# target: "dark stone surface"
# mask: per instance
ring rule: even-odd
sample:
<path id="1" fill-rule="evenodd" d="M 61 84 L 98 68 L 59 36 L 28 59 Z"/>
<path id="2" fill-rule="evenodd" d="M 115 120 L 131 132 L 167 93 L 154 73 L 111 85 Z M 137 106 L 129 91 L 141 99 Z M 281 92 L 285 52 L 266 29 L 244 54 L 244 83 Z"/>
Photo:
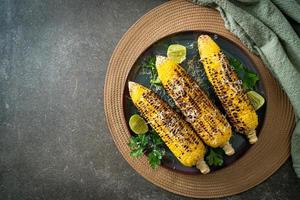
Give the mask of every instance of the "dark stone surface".
<path id="1" fill-rule="evenodd" d="M 110 57 L 114 48 L 121 37 L 130 26 L 147 11 L 165 1 L 162 0 L 136 0 L 126 1 L 122 0 L 112 1 L 91 0 L 87 1 L 81 0 L 46 0 L 42 1 L 34 0 L 19 1 L 15 0 L 0 0 L 0 159 L 0 199 L 146 199 L 188 199 L 165 191 L 146 181 L 129 166 L 117 150 L 107 128 L 103 108 L 103 88 L 106 69 Z M 300 184 L 296 177 L 290 159 L 269 179 L 253 189 L 239 195 L 226 198 L 234 200 L 267 199 L 300 199 Z"/>

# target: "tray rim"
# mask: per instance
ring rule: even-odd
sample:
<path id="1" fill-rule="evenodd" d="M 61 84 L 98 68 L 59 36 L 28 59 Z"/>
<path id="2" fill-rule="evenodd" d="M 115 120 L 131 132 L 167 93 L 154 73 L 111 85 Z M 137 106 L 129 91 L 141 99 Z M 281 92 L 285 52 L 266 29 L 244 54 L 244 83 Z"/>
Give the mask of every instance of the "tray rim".
<path id="1" fill-rule="evenodd" d="M 145 155 L 139 160 L 128 158 L 128 149 L 122 145 L 122 140 L 115 135 L 117 127 L 124 126 L 125 119 L 122 112 L 118 119 L 121 124 L 112 123 L 112 105 L 119 110 L 123 110 L 123 105 L 122 100 L 117 103 L 113 103 L 110 101 L 116 97 L 123 97 L 124 87 L 121 90 L 122 95 L 114 92 L 110 87 L 111 83 L 112 69 L 116 64 L 115 60 L 119 57 L 120 52 L 124 52 L 124 47 L 130 42 L 130 38 L 134 32 L 138 32 L 146 21 L 153 17 L 166 17 L 166 13 L 171 11 L 176 13 L 180 10 L 184 15 L 177 13 L 181 20 L 187 20 L 189 27 L 182 23 L 180 28 L 178 26 L 168 29 L 175 29 L 179 32 L 186 31 L 199 31 L 199 25 L 195 24 L 198 20 L 190 17 L 188 13 L 191 12 L 199 17 L 200 12 L 211 15 L 212 19 L 216 21 L 214 25 L 221 25 L 216 33 L 228 39 L 232 38 L 234 43 L 239 40 L 225 29 L 223 22 L 218 12 L 212 9 L 197 6 L 185 1 L 179 0 L 167 2 L 149 12 L 142 17 L 127 31 L 118 44 L 111 58 L 105 79 L 104 94 L 104 104 L 106 120 L 113 139 L 118 149 L 127 162 L 140 174 L 145 178 L 156 185 L 161 187 L 169 191 L 185 196 L 203 198 L 222 197 L 239 193 L 249 189 L 262 182 L 274 173 L 285 161 L 288 157 L 290 152 L 289 149 L 291 132 L 294 126 L 294 115 L 291 104 L 289 103 L 288 99 L 268 70 L 264 67 L 261 60 L 256 56 L 252 54 L 239 42 L 236 44 L 250 54 L 249 58 L 253 58 L 255 65 L 259 64 L 261 68 L 257 68 L 258 72 L 265 74 L 264 79 L 268 79 L 268 87 L 271 87 L 272 91 L 265 89 L 268 105 L 266 109 L 265 122 L 269 115 L 275 121 L 279 119 L 273 117 L 274 111 L 270 113 L 270 106 L 274 108 L 273 97 L 279 100 L 281 107 L 284 107 L 281 117 L 285 117 L 285 127 L 281 126 L 281 130 L 286 134 L 278 133 L 278 137 L 284 135 L 284 144 L 280 159 L 273 163 L 271 170 L 264 171 L 263 176 L 257 177 L 254 183 L 251 177 L 247 177 L 248 182 L 245 182 L 235 188 L 229 187 L 226 185 L 216 185 L 219 187 L 212 187 L 213 180 L 212 175 L 220 181 L 220 172 L 228 176 L 227 168 L 231 168 L 239 163 L 244 156 L 223 170 L 217 171 L 211 175 L 205 175 L 207 178 L 198 178 L 203 175 L 179 175 L 174 172 L 167 172 L 161 167 L 154 173 L 157 175 L 163 175 L 168 178 L 174 179 L 172 184 L 154 177 L 148 166 L 145 162 Z M 205 190 L 195 191 L 195 187 L 192 184 L 204 179 L 208 186 L 204 187 Z M 117 80 L 114 84 L 125 85 L 124 78 L 118 77 L 122 80 Z M 187 181 L 182 183 L 182 180 L 175 180 L 174 178 L 182 179 L 182 176 L 185 176 Z M 122 72 L 125 77 L 125 82 L 128 75 L 129 70 Z M 252 153 L 257 150 L 257 145 L 249 149 Z M 153 42 L 147 46 L 144 46 L 140 54 L 146 50 Z M 130 58 L 128 62 L 134 64 L 137 58 L 135 59 Z M 166 35 L 156 39 L 156 41 L 166 36 Z M 109 95 L 117 94 L 113 98 Z M 185 186 L 183 189 L 177 186 Z M 262 133 L 265 128 L 263 124 Z M 210 31 L 206 29 L 201 31 Z M 172 34 L 177 32 L 173 30 Z M 128 130 L 126 135 L 130 134 Z M 230 36 L 230 38 L 226 37 L 225 35 Z M 206 24 L 201 25 L 205 27 Z"/>

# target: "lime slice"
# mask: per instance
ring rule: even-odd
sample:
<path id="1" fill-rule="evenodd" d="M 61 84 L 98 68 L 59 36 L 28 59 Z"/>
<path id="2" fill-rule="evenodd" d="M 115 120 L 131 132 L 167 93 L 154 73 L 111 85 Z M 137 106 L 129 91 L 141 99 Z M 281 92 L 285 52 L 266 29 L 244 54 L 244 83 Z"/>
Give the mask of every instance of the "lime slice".
<path id="1" fill-rule="evenodd" d="M 136 134 L 143 134 L 147 132 L 148 132 L 149 128 L 148 130 L 148 125 L 147 125 L 145 120 L 139 115 L 137 114 L 135 114 L 131 116 L 129 122 L 130 129 Z"/>
<path id="2" fill-rule="evenodd" d="M 177 44 L 173 44 L 168 47 L 167 54 L 168 58 L 170 58 L 174 60 L 175 62 L 179 64 L 180 63 L 186 59 L 186 47 L 182 45 Z"/>
<path id="3" fill-rule="evenodd" d="M 251 91 L 247 92 L 247 94 L 250 100 L 252 105 L 253 105 L 254 109 L 257 110 L 262 107 L 262 106 L 265 102 L 265 100 L 261 95 L 254 91 Z"/>

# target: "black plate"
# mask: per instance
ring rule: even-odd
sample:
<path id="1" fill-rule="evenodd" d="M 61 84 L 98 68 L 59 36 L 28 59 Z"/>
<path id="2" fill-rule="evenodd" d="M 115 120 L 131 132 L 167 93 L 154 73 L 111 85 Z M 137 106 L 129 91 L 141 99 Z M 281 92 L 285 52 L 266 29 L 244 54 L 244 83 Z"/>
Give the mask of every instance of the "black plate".
<path id="1" fill-rule="evenodd" d="M 187 47 L 187 59 L 181 64 L 187 71 L 209 95 L 219 109 L 224 113 L 224 111 L 218 99 L 215 95 L 211 86 L 207 79 L 202 65 L 199 61 L 199 55 L 197 47 L 197 39 L 200 34 L 209 34 L 217 43 L 225 54 L 229 57 L 237 59 L 248 68 L 258 73 L 255 66 L 246 53 L 231 41 L 223 37 L 216 34 L 204 32 L 185 32 L 174 34 L 160 40 L 151 46 L 141 55 L 132 68 L 128 76 L 127 80 L 137 82 L 153 90 L 162 97 L 163 90 L 158 90 L 153 86 L 150 85 L 149 80 L 150 75 L 146 74 L 147 70 L 142 67 L 142 63 L 151 55 L 162 55 L 166 56 L 168 46 L 172 44 L 181 44 Z M 237 133 L 234 133 L 231 139 L 231 143 L 236 152 L 233 156 L 224 156 L 224 163 L 222 167 L 210 166 L 212 171 L 219 170 L 231 164 L 244 155 L 251 146 L 248 142 L 245 136 Z M 194 167 L 185 167 L 177 160 L 169 150 L 167 150 L 167 158 L 162 160 L 162 166 L 179 172 L 191 174 L 200 173 L 198 169 Z M 138 113 L 138 111 L 133 104 L 130 99 L 126 83 L 124 94 L 124 115 L 127 122 L 132 114 Z M 258 137 L 264 120 L 266 104 L 257 111 L 259 119 L 259 123 L 257 130 Z M 259 93 L 264 97 L 264 88 L 261 82 L 259 81 L 255 89 Z M 166 95 L 162 98 L 167 101 L 170 105 L 174 106 L 174 104 L 170 97 Z M 194 60 L 192 65 L 193 67 L 189 69 L 188 60 Z M 133 136 L 135 134 L 131 132 Z"/>

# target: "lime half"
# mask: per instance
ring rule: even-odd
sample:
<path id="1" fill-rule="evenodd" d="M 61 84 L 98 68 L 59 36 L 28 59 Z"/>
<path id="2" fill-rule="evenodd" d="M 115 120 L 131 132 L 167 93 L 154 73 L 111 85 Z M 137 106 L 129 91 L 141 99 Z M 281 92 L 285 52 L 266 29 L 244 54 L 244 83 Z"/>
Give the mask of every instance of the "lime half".
<path id="1" fill-rule="evenodd" d="M 147 132 L 148 132 L 149 128 L 148 130 L 148 125 L 147 125 L 145 120 L 139 115 L 137 114 L 135 114 L 131 116 L 129 122 L 129 126 L 132 131 L 136 134 L 143 134 Z"/>
<path id="2" fill-rule="evenodd" d="M 186 47 L 182 45 L 177 44 L 173 44 L 168 47 L 167 54 L 168 58 L 170 58 L 175 61 L 175 62 L 179 64 L 186 59 Z"/>
<path id="3" fill-rule="evenodd" d="M 250 100 L 252 105 L 253 105 L 254 109 L 257 110 L 262 107 L 265 102 L 265 100 L 261 95 L 254 91 L 250 91 L 248 92 L 247 93 L 247 94 Z"/>

